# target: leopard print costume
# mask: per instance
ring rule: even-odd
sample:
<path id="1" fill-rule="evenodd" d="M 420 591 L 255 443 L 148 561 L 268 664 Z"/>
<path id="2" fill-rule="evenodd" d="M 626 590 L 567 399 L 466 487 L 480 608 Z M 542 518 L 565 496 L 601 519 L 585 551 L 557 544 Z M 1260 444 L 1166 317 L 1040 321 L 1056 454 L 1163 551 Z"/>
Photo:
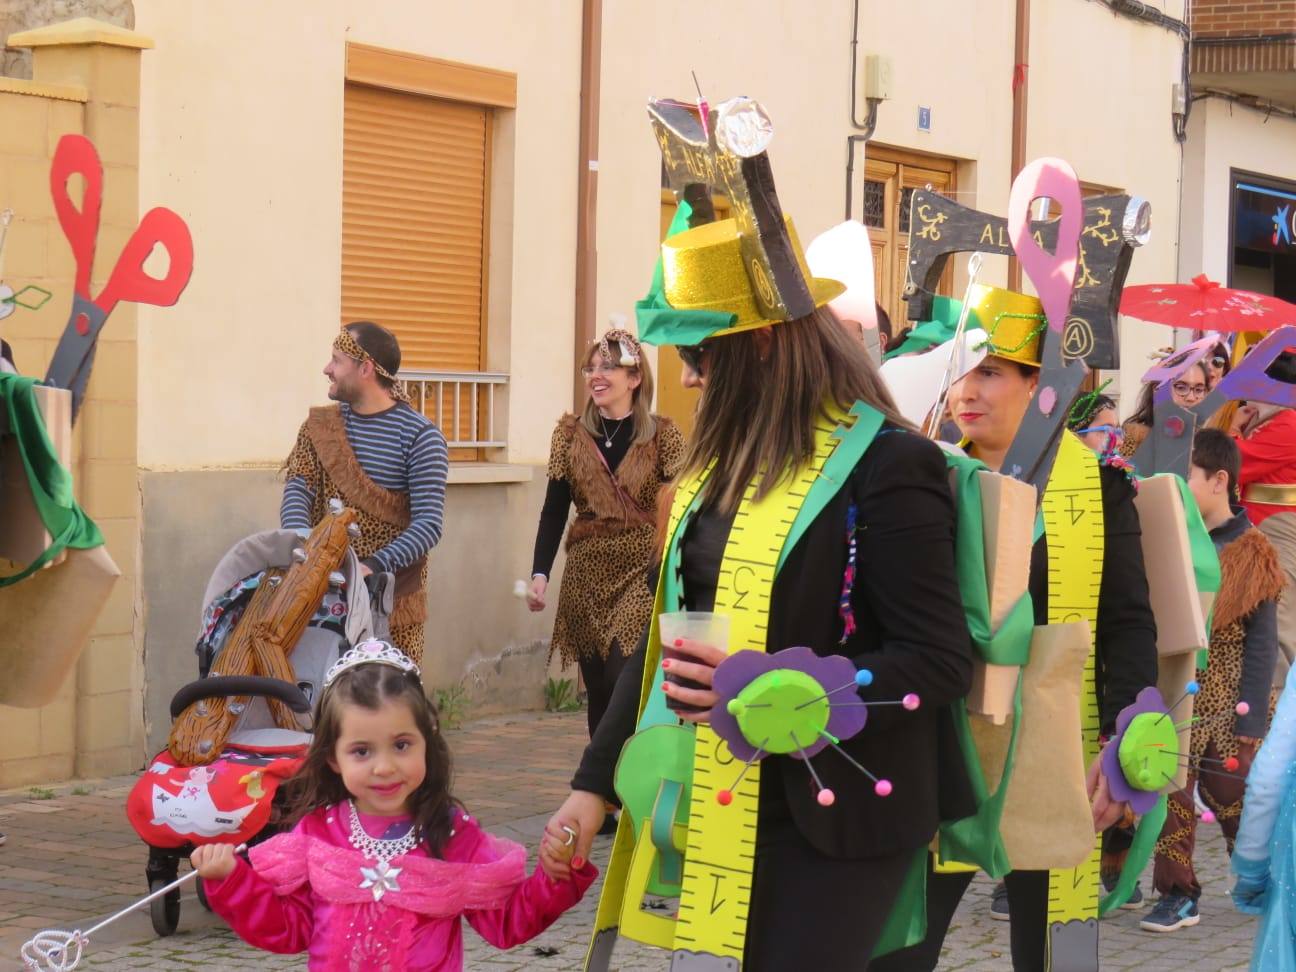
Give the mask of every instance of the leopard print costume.
<path id="1" fill-rule="evenodd" d="M 1283 579 L 1275 551 L 1254 527 L 1220 549 L 1222 586 L 1214 605 L 1207 666 L 1196 671 L 1200 690 L 1194 701 L 1194 717 L 1201 719 L 1192 727 L 1190 749 L 1194 757 L 1214 760 L 1209 775 L 1190 770 L 1186 787 L 1169 795 L 1167 816 L 1156 846 L 1153 883 L 1160 894 L 1181 893 L 1195 898 L 1202 892 L 1192 865 L 1197 823 L 1193 801 L 1193 786 L 1216 817 L 1230 854 L 1239 828 L 1246 777 L 1256 752 L 1255 743 L 1241 743 L 1237 740 L 1235 707 L 1238 703 L 1244 658 L 1246 621 L 1261 603 L 1280 596 Z M 1239 760 L 1236 771 L 1224 772 L 1218 762 L 1232 758 Z M 1269 718 L 1273 715 L 1276 693 L 1270 693 Z"/>
<path id="2" fill-rule="evenodd" d="M 1261 603 L 1278 598 L 1282 591 L 1283 577 L 1274 549 L 1257 529 L 1251 528 L 1220 550 L 1222 586 L 1214 606 L 1207 667 L 1196 672 L 1201 689 L 1194 701 L 1194 715 L 1203 721 L 1193 726 L 1190 749 L 1194 756 L 1201 757 L 1210 744 L 1222 759 L 1237 757 L 1236 716 L 1228 716 L 1238 703 L 1244 656 L 1245 622 Z"/>
<path id="3" fill-rule="evenodd" d="M 340 409 L 335 405 L 312 408 L 301 428 L 295 445 L 282 470 L 285 477 L 301 476 L 315 496 L 310 516 L 312 523 L 318 523 L 327 511 L 329 499 L 338 498 L 347 506 L 357 510 L 361 536 L 351 544 L 359 558 L 368 557 L 392 542 L 408 527 L 410 520 L 409 495 L 381 488 L 365 474 L 348 442 Z M 427 556 L 396 573 L 395 599 L 390 621 L 390 637 L 393 644 L 420 664 L 424 648 L 424 624 L 426 617 Z"/>
<path id="4" fill-rule="evenodd" d="M 567 560 L 558 601 L 551 647 L 567 664 L 589 657 L 607 658 L 614 643 L 625 656 L 633 653 L 651 617 L 653 593 L 644 576 L 655 556 L 656 507 L 660 489 L 678 473 L 684 459 L 685 440 L 677 425 L 668 418 L 654 416 L 658 428 L 652 440 L 632 445 L 612 475 L 593 440 L 575 415 L 567 414 L 560 420 L 552 436 L 548 477 L 568 481 L 576 513 L 566 537 Z"/>

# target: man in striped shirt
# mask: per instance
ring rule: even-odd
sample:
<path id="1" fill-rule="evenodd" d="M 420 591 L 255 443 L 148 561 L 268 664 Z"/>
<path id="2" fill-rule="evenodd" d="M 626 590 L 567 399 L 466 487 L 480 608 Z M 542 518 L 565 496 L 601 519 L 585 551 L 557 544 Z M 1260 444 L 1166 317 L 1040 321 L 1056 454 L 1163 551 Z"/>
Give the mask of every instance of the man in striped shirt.
<path id="1" fill-rule="evenodd" d="M 352 543 L 362 561 L 362 572 L 389 571 L 396 575 L 395 602 L 391 619 L 391 641 L 417 661 L 422 660 L 427 554 L 441 538 L 448 457 L 446 442 L 438 427 L 411 406 L 396 375 L 401 359 L 399 344 L 389 331 L 372 322 L 355 322 L 341 329 L 324 372 L 329 381 L 328 397 L 339 404 L 311 409 L 285 466 L 286 478 L 280 522 L 287 529 L 309 529 L 321 520 L 333 497 L 359 512 L 360 538 Z"/>

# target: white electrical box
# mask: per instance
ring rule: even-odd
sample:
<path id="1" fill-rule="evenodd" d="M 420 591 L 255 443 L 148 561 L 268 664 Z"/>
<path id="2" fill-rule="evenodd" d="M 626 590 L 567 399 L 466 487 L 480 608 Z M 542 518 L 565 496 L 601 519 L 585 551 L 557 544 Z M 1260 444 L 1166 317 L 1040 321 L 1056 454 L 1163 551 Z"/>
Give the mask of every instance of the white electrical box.
<path id="1" fill-rule="evenodd" d="M 887 100 L 891 98 L 893 69 L 891 57 L 873 54 L 865 56 L 861 80 L 862 94 L 865 99 Z"/>

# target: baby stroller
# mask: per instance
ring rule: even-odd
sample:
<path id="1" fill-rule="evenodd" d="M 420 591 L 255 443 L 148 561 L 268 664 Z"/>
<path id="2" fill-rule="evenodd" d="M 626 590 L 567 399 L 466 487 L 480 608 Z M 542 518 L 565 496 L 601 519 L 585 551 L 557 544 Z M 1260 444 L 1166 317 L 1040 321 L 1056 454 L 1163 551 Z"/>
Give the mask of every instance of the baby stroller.
<path id="1" fill-rule="evenodd" d="M 228 712 L 236 718 L 217 758 L 199 765 L 181 765 L 168 748 L 157 755 L 133 788 L 127 802 L 127 816 L 149 848 L 146 872 L 150 893 L 175 880 L 181 860 L 203 843 L 256 843 L 276 832 L 270 818 L 278 786 L 299 768 L 310 742 L 310 711 L 329 667 L 351 646 L 369 638 L 387 638 L 393 586 L 392 574 L 374 574 L 362 580 L 359 561 L 351 548 L 345 550 L 339 569 L 329 574 L 328 588 L 288 657 L 296 684 L 263 676 L 211 675 L 259 587 L 278 585 L 280 571 L 305 560 L 303 537 L 290 529 L 259 532 L 239 542 L 224 556 L 208 581 L 197 646 L 199 679 L 179 689 L 169 708 L 174 722 L 192 704 L 199 715 L 207 715 L 204 700 L 229 697 Z M 150 903 L 152 924 L 161 937 L 174 933 L 179 922 L 180 894 L 178 889 Z M 291 710 L 296 727 L 289 730 L 276 724 L 268 699 L 278 700 Z M 207 906 L 199 880 L 198 899 Z"/>

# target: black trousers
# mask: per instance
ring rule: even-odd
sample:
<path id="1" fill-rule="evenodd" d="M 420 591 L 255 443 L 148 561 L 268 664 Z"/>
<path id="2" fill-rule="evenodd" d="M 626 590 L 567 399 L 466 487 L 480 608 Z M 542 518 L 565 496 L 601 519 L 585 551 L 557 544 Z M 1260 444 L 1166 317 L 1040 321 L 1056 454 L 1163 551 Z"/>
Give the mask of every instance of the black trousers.
<path id="1" fill-rule="evenodd" d="M 860 972 L 871 967 L 868 960 L 883 930 L 915 852 L 907 851 L 887 857 L 862 860 L 842 860 L 824 856 L 807 842 L 789 818 L 772 821 L 761 820 L 743 967 L 744 972 L 784 972 L 802 968 L 819 972 Z"/>
<path id="2" fill-rule="evenodd" d="M 618 679 L 628 660 L 628 656 L 624 655 L 618 644 L 614 641 L 606 659 L 594 657 L 579 660 L 579 668 L 587 691 L 587 716 L 589 732 L 591 739 L 606 710 Z"/>
<path id="3" fill-rule="evenodd" d="M 1015 972 L 1044 972 L 1046 964 L 1048 913 L 1048 871 L 1014 871 L 1005 876 L 1011 919 L 1011 943 L 1012 965 Z M 975 875 L 971 873 L 937 874 L 929 870 L 927 888 L 927 936 L 921 944 L 889 954 L 879 959 L 871 966 L 873 972 L 929 972 L 936 968 L 947 931 L 959 903 Z"/>

